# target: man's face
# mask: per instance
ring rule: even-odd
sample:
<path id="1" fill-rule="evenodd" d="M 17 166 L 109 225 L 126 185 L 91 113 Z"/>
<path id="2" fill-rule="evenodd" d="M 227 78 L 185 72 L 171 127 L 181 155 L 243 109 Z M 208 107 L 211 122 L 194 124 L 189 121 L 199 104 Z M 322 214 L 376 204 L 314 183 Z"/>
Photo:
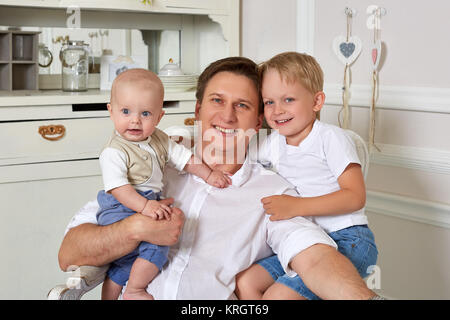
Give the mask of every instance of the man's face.
<path id="1" fill-rule="evenodd" d="M 208 149 L 216 155 L 220 155 L 232 152 L 235 154 L 246 150 L 250 139 L 261 127 L 262 123 L 263 115 L 258 113 L 259 101 L 257 90 L 253 82 L 247 77 L 229 72 L 220 72 L 210 79 L 205 89 L 202 102 L 197 102 L 196 109 L 196 120 L 201 122 L 202 127 L 201 131 L 202 145 L 205 154 Z"/>

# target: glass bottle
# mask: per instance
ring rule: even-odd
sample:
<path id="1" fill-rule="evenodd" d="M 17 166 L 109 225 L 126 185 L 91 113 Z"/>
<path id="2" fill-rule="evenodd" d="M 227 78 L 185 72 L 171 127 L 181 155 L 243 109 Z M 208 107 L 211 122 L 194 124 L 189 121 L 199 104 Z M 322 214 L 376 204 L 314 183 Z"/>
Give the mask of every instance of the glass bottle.
<path id="1" fill-rule="evenodd" d="M 68 40 L 61 49 L 60 57 L 62 65 L 62 90 L 75 92 L 80 91 L 87 91 L 88 87 L 89 50 L 88 45 L 81 41 Z"/>

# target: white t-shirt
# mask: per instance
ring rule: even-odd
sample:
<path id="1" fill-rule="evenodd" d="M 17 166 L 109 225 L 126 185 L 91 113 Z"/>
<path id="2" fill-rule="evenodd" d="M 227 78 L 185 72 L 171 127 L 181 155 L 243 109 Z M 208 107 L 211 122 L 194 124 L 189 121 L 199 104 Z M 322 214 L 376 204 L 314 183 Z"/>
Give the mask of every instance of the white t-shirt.
<path id="1" fill-rule="evenodd" d="M 233 183 L 229 187 L 221 189 L 206 184 L 202 179 L 187 173 L 180 173 L 167 166 L 164 173 L 164 196 L 175 198 L 174 205 L 182 210 L 185 216 L 185 221 L 179 242 L 170 248 L 168 262 L 146 289 L 157 299 L 234 299 L 235 275 L 246 269 L 259 259 L 270 256 L 273 252 L 277 253 L 282 265 L 291 277 L 296 274 L 288 267 L 290 260 L 303 250 L 315 244 L 322 243 L 336 248 L 334 241 L 317 225 L 305 218 L 299 217 L 288 220 L 272 222 L 264 212 L 260 199 L 275 194 L 298 195 L 290 184 L 277 174 L 267 174 L 265 169 L 258 164 L 250 164 L 247 160 L 240 169 L 231 177 Z M 84 223 L 96 223 L 97 201 L 91 201 L 76 214 L 68 225 L 66 232 L 71 228 Z"/>
<path id="2" fill-rule="evenodd" d="M 275 131 L 260 145 L 258 156 L 259 161 L 265 166 L 271 166 L 278 173 L 294 185 L 301 197 L 313 197 L 320 196 L 340 190 L 338 178 L 350 163 L 360 163 L 356 149 L 352 139 L 341 128 L 315 120 L 311 133 L 297 146 L 287 145 L 285 137 Z M 368 221 L 363 209 L 347 214 L 324 216 L 314 216 L 310 217 L 328 233 L 355 225 L 367 224 Z"/>
<path id="3" fill-rule="evenodd" d="M 105 192 L 124 185 L 129 184 L 127 176 L 127 158 L 124 152 L 112 147 L 108 147 L 103 150 L 99 157 L 100 164 Z M 136 189 L 143 192 L 151 190 L 155 192 L 161 192 L 163 188 L 163 184 L 162 180 L 163 176 L 155 152 L 150 146 L 151 136 L 144 141 L 136 142 L 129 142 L 148 152 L 152 160 L 153 169 L 152 174 L 144 183 L 132 186 Z M 192 152 L 180 144 L 178 144 L 169 138 L 168 141 L 168 165 L 172 166 L 179 171 L 181 171 L 192 156 Z M 115 134 L 119 135 L 117 132 Z"/>

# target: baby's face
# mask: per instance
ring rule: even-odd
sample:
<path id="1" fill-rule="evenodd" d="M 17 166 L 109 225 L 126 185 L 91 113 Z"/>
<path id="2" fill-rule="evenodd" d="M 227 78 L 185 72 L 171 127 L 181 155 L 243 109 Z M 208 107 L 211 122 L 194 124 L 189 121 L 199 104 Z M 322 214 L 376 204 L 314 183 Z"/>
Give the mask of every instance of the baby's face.
<path id="1" fill-rule="evenodd" d="M 316 96 L 310 92 L 297 81 L 293 82 L 288 82 L 281 78 L 277 70 L 269 69 L 264 75 L 262 86 L 262 93 L 264 105 L 264 113 L 266 121 L 271 128 L 279 130 L 280 135 L 285 136 L 288 144 L 297 145 L 307 136 L 312 129 L 316 116 L 317 106 Z"/>
<path id="2" fill-rule="evenodd" d="M 160 93 L 150 89 L 130 84 L 123 84 L 118 87 L 114 93 L 114 98 L 111 104 L 108 105 L 108 109 L 112 120 L 113 120 L 115 128 L 124 139 L 136 142 L 146 140 L 154 131 L 164 113 L 162 109 L 163 101 Z"/>

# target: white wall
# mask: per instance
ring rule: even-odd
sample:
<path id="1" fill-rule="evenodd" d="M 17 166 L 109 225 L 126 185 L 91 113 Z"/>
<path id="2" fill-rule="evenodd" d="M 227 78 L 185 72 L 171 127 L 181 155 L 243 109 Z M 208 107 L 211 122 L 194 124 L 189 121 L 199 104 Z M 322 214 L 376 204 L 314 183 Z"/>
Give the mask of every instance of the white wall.
<path id="1" fill-rule="evenodd" d="M 325 75 L 327 102 L 321 120 L 336 124 L 341 101 L 341 88 L 344 68 L 331 49 L 333 37 L 345 34 L 346 22 L 344 12 L 346 6 L 356 9 L 357 13 L 353 21 L 353 34 L 361 38 L 363 45 L 363 52 L 352 67 L 352 112 L 351 127 L 367 140 L 368 136 L 370 89 L 370 57 L 368 48 L 373 34 L 366 26 L 366 8 L 374 3 L 387 9 L 387 14 L 382 20 L 381 38 L 386 44 L 386 59 L 380 72 L 380 94 L 376 119 L 376 141 L 384 152 L 372 154 L 372 158 L 367 183 L 369 193 L 367 206 L 370 225 L 375 234 L 380 253 L 378 264 L 381 269 L 381 290 L 386 296 L 402 299 L 450 299 L 450 206 L 450 92 L 449 61 L 450 44 L 444 30 L 450 29 L 450 22 L 446 17 L 450 9 L 450 3 L 445 0 L 424 1 L 416 0 L 315 0 L 314 55 L 322 65 Z M 242 0 L 242 55 L 261 61 L 277 53 L 296 49 L 296 10 L 297 0 L 283 0 L 283 6 L 268 0 Z"/>

